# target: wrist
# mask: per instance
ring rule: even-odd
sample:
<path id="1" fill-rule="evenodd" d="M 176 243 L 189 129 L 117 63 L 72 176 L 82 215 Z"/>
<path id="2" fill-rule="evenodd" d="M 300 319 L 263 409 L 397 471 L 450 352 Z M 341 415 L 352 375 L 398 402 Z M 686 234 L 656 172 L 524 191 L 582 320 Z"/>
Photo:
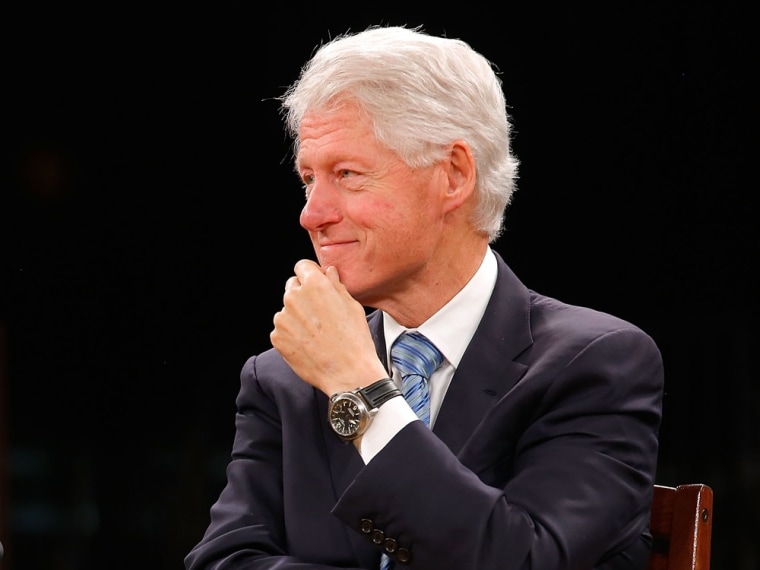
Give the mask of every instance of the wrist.
<path id="1" fill-rule="evenodd" d="M 378 409 L 389 400 L 402 394 L 391 378 L 385 377 L 364 387 L 345 392 L 339 392 L 331 396 L 328 408 L 328 420 L 335 433 L 342 439 L 346 441 L 354 441 L 365 433 Z"/>

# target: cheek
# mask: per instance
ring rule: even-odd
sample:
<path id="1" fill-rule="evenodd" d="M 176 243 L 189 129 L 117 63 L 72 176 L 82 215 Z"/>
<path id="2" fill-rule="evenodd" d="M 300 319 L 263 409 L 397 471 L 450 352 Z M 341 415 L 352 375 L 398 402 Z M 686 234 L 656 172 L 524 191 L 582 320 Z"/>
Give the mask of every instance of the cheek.
<path id="1" fill-rule="evenodd" d="M 357 227 L 366 229 L 372 231 L 382 231 L 387 227 L 396 225 L 403 211 L 398 208 L 398 204 L 390 200 L 382 199 L 373 199 L 371 200 L 358 200 L 348 203 L 344 212 L 344 218 L 349 219 Z"/>
<path id="2" fill-rule="evenodd" d="M 377 250 L 377 254 L 391 262 L 395 260 L 399 262 L 408 257 L 415 257 L 415 253 L 420 250 L 425 250 L 433 237 L 435 225 L 428 212 L 423 209 L 422 204 L 414 203 L 395 203 L 382 206 L 373 212 L 372 221 L 372 232 L 375 237 L 375 246 Z"/>
<path id="3" fill-rule="evenodd" d="M 374 241 L 373 246 L 382 251 L 374 252 L 382 256 L 406 254 L 406 250 L 413 248 L 425 248 L 425 244 L 435 237 L 440 220 L 441 213 L 433 196 L 434 190 L 428 180 L 422 181 L 413 179 L 396 186 L 397 190 L 385 193 L 376 193 L 366 200 L 361 199 L 346 204 L 345 215 L 349 217 L 355 226 L 368 230 L 368 239 Z"/>

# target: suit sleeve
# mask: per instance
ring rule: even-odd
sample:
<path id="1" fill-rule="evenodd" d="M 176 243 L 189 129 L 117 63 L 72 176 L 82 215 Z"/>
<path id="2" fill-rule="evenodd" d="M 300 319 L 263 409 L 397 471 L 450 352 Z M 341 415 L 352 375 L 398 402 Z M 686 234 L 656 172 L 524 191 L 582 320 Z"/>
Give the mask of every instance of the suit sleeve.
<path id="1" fill-rule="evenodd" d="M 456 457 L 436 436 L 418 422 L 408 425 L 363 470 L 339 500 L 334 512 L 355 529 L 363 518 L 412 552 L 411 569 L 428 570 L 445 568 L 493 570 L 594 568 L 634 544 L 646 530 L 656 461 L 663 376 L 660 353 L 650 338 L 636 328 L 620 328 L 566 349 L 531 358 L 526 374 L 486 415 L 479 428 Z M 493 445 L 503 449 L 503 455 L 473 470 L 465 457 L 493 456 Z M 518 416 L 523 425 L 504 428 Z M 632 565 L 640 563 L 646 551 L 642 550 Z"/>
<path id="2" fill-rule="evenodd" d="M 244 366 L 241 376 L 241 389 L 237 398 L 236 428 L 231 460 L 227 468 L 227 483 L 210 512 L 210 523 L 202 539 L 185 558 L 185 567 L 189 570 L 268 569 L 294 569 L 325 570 L 338 567 L 301 560 L 288 551 L 284 518 L 285 508 L 283 486 L 283 430 L 280 411 L 274 395 L 263 386 L 256 374 L 257 357 L 252 357 Z M 306 385 L 299 381 L 298 387 L 303 389 Z"/>

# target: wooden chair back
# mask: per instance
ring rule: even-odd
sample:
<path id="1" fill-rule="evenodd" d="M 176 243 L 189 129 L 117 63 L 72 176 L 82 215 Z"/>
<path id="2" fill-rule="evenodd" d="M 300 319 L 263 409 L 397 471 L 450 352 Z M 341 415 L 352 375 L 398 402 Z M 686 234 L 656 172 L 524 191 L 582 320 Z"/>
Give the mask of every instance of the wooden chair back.
<path id="1" fill-rule="evenodd" d="M 650 528 L 653 538 L 653 547 L 646 570 L 709 570 L 710 564 L 712 525 L 713 491 L 709 486 L 702 484 L 686 484 L 675 487 L 655 485 L 650 520 Z"/>

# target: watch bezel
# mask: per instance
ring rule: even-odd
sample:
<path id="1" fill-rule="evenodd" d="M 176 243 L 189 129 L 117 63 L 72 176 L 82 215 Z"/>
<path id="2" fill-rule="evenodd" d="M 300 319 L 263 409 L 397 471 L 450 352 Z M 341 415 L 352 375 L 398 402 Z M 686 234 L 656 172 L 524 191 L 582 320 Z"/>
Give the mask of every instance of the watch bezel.
<path id="1" fill-rule="evenodd" d="M 389 400 L 397 396 L 403 396 L 401 392 L 390 377 L 385 377 L 367 386 L 358 388 L 352 391 L 336 393 L 331 396 L 328 411 L 328 422 L 335 433 L 343 440 L 350 441 L 355 439 L 362 435 L 368 428 L 374 415 L 379 407 Z M 334 423 L 336 406 L 342 400 L 349 400 L 358 406 L 360 416 L 358 426 L 352 433 L 344 434 L 339 431 Z"/>
<path id="2" fill-rule="evenodd" d="M 330 403 L 328 413 L 328 420 L 333 431 L 342 439 L 346 441 L 351 441 L 362 435 L 367 429 L 370 423 L 373 410 L 370 410 L 365 400 L 359 395 L 357 391 L 337 393 L 330 398 Z M 359 420 L 356 429 L 349 433 L 342 433 L 336 426 L 335 422 L 338 405 L 343 402 L 350 402 L 356 405 L 359 411 Z"/>

